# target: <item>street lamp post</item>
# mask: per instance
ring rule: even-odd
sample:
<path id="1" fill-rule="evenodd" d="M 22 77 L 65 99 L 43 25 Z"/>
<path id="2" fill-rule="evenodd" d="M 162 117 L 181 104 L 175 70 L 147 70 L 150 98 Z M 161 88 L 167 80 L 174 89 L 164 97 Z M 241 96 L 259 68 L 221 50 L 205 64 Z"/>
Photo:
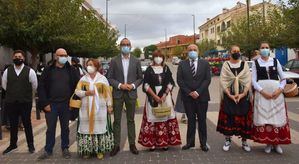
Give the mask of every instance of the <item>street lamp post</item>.
<path id="1" fill-rule="evenodd" d="M 195 15 L 194 14 L 192 15 L 193 19 L 193 38 L 194 36 L 193 40 L 194 44 L 196 43 L 196 39 L 195 26 Z"/>

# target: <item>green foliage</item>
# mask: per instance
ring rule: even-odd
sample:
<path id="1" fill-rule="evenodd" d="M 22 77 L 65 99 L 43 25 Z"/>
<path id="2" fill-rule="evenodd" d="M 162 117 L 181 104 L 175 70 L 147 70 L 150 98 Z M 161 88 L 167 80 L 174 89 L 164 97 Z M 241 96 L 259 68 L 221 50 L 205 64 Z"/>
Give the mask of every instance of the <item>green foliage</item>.
<path id="1" fill-rule="evenodd" d="M 152 56 L 152 54 L 156 49 L 157 51 L 157 46 L 155 45 L 150 45 L 146 47 L 145 46 L 143 50 L 144 52 L 145 59 L 148 59 L 151 54 Z"/>
<path id="2" fill-rule="evenodd" d="M 286 40 L 285 40 L 289 47 L 295 48 L 299 48 L 299 1 L 297 0 L 289 0 L 286 2 L 282 0 L 281 1 L 282 11 L 285 17 L 285 25 L 286 25 L 284 33 Z"/>
<path id="3" fill-rule="evenodd" d="M 255 49 L 257 49 L 262 41 L 266 41 L 269 42 L 272 48 L 284 46 L 287 46 L 287 42 L 288 38 L 283 34 L 287 33 L 286 28 L 285 20 L 284 16 L 280 10 L 274 7 L 268 9 L 266 18 L 264 21 L 262 12 L 255 11 L 251 13 L 250 18 L 249 33 L 248 31 L 247 18 L 246 16 L 236 23 L 231 26 L 231 29 L 221 34 L 223 42 L 223 47 L 229 49 L 231 45 L 239 45 L 242 51 L 246 51 L 248 57 L 249 52 Z"/>
<path id="4" fill-rule="evenodd" d="M 94 11 L 85 10 L 85 9 L 80 10 L 83 0 L 12 0 L 0 0 L 0 44 L 15 49 L 22 49 L 31 52 L 33 63 L 37 54 L 53 52 L 60 47 L 66 48 L 70 55 L 88 57 L 93 57 L 113 55 L 117 54 L 116 42 L 118 33 L 113 29 L 106 29 L 104 21 L 101 21 L 95 16 Z"/>
<path id="5" fill-rule="evenodd" d="M 206 39 L 204 40 L 196 45 L 198 45 L 199 54 L 200 56 L 204 55 L 207 51 L 214 50 L 217 48 L 216 43 L 214 40 L 208 40 Z"/>
<path id="6" fill-rule="evenodd" d="M 135 57 L 140 58 L 141 54 L 142 54 L 142 50 L 138 47 L 136 48 L 132 51 L 132 53 Z"/>
<path id="7" fill-rule="evenodd" d="M 183 53 L 184 50 L 182 46 L 176 46 L 173 51 L 172 54 L 174 56 L 176 56 L 181 57 Z"/>

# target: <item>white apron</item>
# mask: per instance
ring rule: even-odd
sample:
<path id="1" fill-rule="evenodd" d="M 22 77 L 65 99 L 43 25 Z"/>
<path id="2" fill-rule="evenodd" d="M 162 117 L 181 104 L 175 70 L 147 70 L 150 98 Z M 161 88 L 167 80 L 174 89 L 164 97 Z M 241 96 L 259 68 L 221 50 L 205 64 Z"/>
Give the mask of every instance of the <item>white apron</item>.
<path id="1" fill-rule="evenodd" d="M 170 92 L 166 97 L 165 104 L 166 102 L 167 106 L 170 106 L 171 108 L 171 114 L 169 116 L 163 117 L 155 117 L 155 115 L 153 113 L 152 107 L 148 101 L 148 98 L 146 98 L 146 110 L 147 118 L 148 122 L 164 122 L 171 119 L 174 119 L 175 117 L 174 107 L 172 101 Z M 162 88 L 162 86 L 157 86 L 156 88 L 155 86 L 156 92 L 156 93 L 160 93 L 159 92 Z"/>
<path id="2" fill-rule="evenodd" d="M 280 127 L 284 126 L 287 122 L 285 105 L 284 98 L 283 94 L 280 94 L 277 99 L 272 99 L 268 100 L 262 96 L 259 92 L 255 92 L 254 107 L 254 125 L 257 126 L 263 126 L 266 124 L 272 125 L 275 127 Z M 279 88 L 279 81 L 273 80 L 259 80 L 258 83 L 263 89 L 264 91 L 268 93 L 272 93 L 277 89 Z"/>

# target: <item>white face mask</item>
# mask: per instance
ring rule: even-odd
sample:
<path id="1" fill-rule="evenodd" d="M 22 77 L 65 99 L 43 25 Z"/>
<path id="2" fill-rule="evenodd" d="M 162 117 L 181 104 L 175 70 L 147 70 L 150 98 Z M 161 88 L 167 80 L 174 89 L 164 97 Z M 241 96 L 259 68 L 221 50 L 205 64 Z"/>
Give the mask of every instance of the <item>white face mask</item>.
<path id="1" fill-rule="evenodd" d="M 87 66 L 87 71 L 90 75 L 91 74 L 95 73 L 96 69 L 94 66 Z"/>
<path id="2" fill-rule="evenodd" d="M 159 65 L 163 62 L 163 58 L 161 57 L 155 57 L 154 60 L 155 63 Z"/>

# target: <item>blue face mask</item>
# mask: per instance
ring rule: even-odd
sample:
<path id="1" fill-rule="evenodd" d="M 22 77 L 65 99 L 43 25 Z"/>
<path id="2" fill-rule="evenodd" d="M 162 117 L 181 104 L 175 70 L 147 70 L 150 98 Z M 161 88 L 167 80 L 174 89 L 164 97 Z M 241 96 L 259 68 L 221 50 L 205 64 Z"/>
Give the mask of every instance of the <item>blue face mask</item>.
<path id="1" fill-rule="evenodd" d="M 121 48 L 121 52 L 124 54 L 129 54 L 131 49 L 129 46 L 122 46 Z"/>
<path id="2" fill-rule="evenodd" d="M 270 54 L 270 50 L 268 49 L 260 49 L 260 52 L 261 56 L 266 57 L 268 57 Z"/>
<path id="3" fill-rule="evenodd" d="M 58 60 L 59 63 L 63 65 L 68 61 L 67 58 L 68 57 L 59 57 Z"/>
<path id="4" fill-rule="evenodd" d="M 197 59 L 198 58 L 198 54 L 197 51 L 189 51 L 188 53 L 188 57 L 193 60 Z"/>

